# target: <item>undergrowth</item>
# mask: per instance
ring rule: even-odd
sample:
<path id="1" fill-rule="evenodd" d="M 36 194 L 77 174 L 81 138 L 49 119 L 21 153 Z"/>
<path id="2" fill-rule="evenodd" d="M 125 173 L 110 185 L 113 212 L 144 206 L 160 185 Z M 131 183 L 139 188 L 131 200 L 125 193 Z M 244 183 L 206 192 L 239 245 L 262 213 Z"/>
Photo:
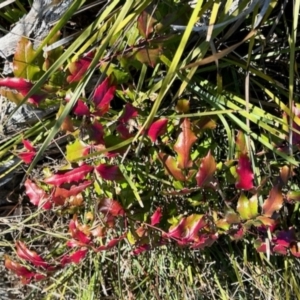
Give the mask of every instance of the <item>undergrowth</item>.
<path id="1" fill-rule="evenodd" d="M 299 282 L 299 207 L 298 156 L 300 116 L 297 69 L 299 46 L 296 42 L 300 1 L 197 1 L 194 6 L 180 1 L 108 1 L 96 16 L 90 7 L 91 1 L 74 1 L 67 12 L 56 24 L 46 39 L 35 49 L 31 40 L 25 37 L 20 38 L 13 60 L 14 75 L 0 79 L 0 94 L 19 106 L 26 105 L 54 113 L 0 142 L 0 154 L 3 165 L 14 157 L 17 161 L 0 179 L 22 168 L 26 177 L 20 184 L 22 196 L 18 204 L 3 207 L 4 216 L 0 219 L 2 232 L 0 237 L 5 267 L 20 278 L 23 287 L 15 297 L 26 299 L 300 299 Z M 26 1 L 17 1 L 1 13 L 7 15 L 5 26 L 26 12 Z M 74 41 L 57 46 L 56 41 L 63 39 L 60 33 L 76 21 L 81 29 Z M 75 17 L 75 12 L 85 3 L 82 10 L 94 16 L 90 19 Z"/>

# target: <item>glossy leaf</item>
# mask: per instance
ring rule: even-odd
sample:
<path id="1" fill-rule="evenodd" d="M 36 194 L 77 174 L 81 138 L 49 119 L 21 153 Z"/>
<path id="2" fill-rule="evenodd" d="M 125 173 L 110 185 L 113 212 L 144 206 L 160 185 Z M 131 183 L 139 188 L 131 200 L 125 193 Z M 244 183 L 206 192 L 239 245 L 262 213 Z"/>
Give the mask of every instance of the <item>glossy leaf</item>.
<path id="1" fill-rule="evenodd" d="M 18 276 L 22 278 L 22 283 L 25 284 L 29 284 L 32 280 L 33 279 L 37 281 L 39 281 L 45 279 L 46 277 L 45 275 L 33 272 L 30 271 L 30 270 L 16 262 L 12 261 L 8 256 L 5 256 L 5 263 L 4 263 L 6 268 L 12 271 Z"/>
<path id="2" fill-rule="evenodd" d="M 181 243 L 183 245 L 187 244 L 191 242 L 197 242 L 199 238 L 198 234 L 200 229 L 204 228 L 207 224 L 203 215 L 194 214 L 184 218 L 182 218 L 177 225 L 172 225 L 169 229 L 169 231 L 166 237 L 178 239 Z"/>
<path id="3" fill-rule="evenodd" d="M 2 78 L 4 79 L 0 79 L 0 87 L 16 90 L 18 92 L 24 97 L 30 90 L 34 85 L 34 84 L 29 81 L 22 78 Z M 38 105 L 42 100 L 46 98 L 46 94 L 42 92 L 39 94 L 35 94 L 28 98 L 28 102 L 35 105 Z M 5 96 L 5 95 L 6 94 L 2 95 Z"/>
<path id="4" fill-rule="evenodd" d="M 300 190 L 295 190 L 297 191 L 289 191 L 287 194 L 287 200 L 290 201 L 300 201 Z"/>
<path id="5" fill-rule="evenodd" d="M 149 35 L 154 32 L 154 26 L 157 21 L 145 10 L 140 15 L 137 20 L 137 27 L 140 33 L 144 38 L 148 39 Z"/>
<path id="6" fill-rule="evenodd" d="M 39 187 L 33 182 L 29 179 L 27 179 L 24 185 L 26 190 L 26 194 L 29 198 L 30 201 L 33 205 L 41 207 L 46 210 L 51 209 L 52 206 L 49 195 L 47 195 L 45 191 Z"/>
<path id="7" fill-rule="evenodd" d="M 157 140 L 158 136 L 160 136 L 164 134 L 166 132 L 168 121 L 168 120 L 164 118 L 156 121 L 151 124 L 147 132 L 147 134 L 151 140 L 153 142 L 155 142 Z"/>
<path id="8" fill-rule="evenodd" d="M 167 173 L 172 176 L 177 180 L 181 181 L 185 181 L 186 179 L 182 172 L 182 171 L 178 166 L 176 161 L 173 157 L 169 156 L 168 155 L 161 152 L 159 153 L 159 157 L 164 166 Z"/>
<path id="9" fill-rule="evenodd" d="M 34 251 L 30 251 L 23 242 L 19 241 L 16 244 L 17 251 L 16 249 L 16 251 L 18 256 L 23 259 L 37 267 L 41 267 L 45 268 L 49 267 L 49 264 L 43 259 Z"/>
<path id="10" fill-rule="evenodd" d="M 21 37 L 18 43 L 16 48 L 15 53 L 13 60 L 13 65 L 14 75 L 17 77 L 32 80 L 37 80 L 44 73 L 41 69 L 43 59 L 41 54 L 36 57 L 35 56 L 36 51 L 33 48 L 33 44 L 29 39 L 25 37 Z M 35 60 L 32 59 L 35 57 Z"/>
<path id="11" fill-rule="evenodd" d="M 99 205 L 99 211 L 105 214 L 109 214 L 115 217 L 122 216 L 126 215 L 125 214 L 125 211 L 119 202 L 108 198 L 103 198 L 105 199 L 102 199 Z"/>
<path id="12" fill-rule="evenodd" d="M 126 103 L 125 107 L 122 114 L 119 119 L 119 122 L 123 123 L 127 123 L 129 120 L 138 116 L 138 112 L 136 108 L 129 103 Z"/>
<path id="13" fill-rule="evenodd" d="M 200 187 L 202 187 L 211 182 L 213 178 L 213 176 L 216 170 L 216 163 L 214 157 L 212 156 L 210 151 L 209 151 L 206 157 L 204 157 L 201 161 L 200 167 L 198 171 L 196 176 L 197 184 Z"/>
<path id="14" fill-rule="evenodd" d="M 253 188 L 253 184 L 254 174 L 253 174 L 250 161 L 247 155 L 248 154 L 241 154 L 238 161 L 237 171 L 238 175 L 238 180 L 236 183 L 236 188 L 245 190 L 249 190 Z"/>
<path id="15" fill-rule="evenodd" d="M 180 113 L 188 113 L 190 109 L 190 101 L 185 99 L 180 99 L 182 100 L 178 100 L 176 106 L 176 111 Z"/>
<path id="16" fill-rule="evenodd" d="M 225 219 L 227 223 L 232 224 L 236 224 L 240 223 L 240 219 L 239 215 L 232 210 L 227 210 L 225 214 Z"/>
<path id="17" fill-rule="evenodd" d="M 134 58 L 140 62 L 149 66 L 153 68 L 156 66 L 163 51 L 159 48 L 150 48 L 146 46 L 144 47 L 146 48 L 140 49 L 134 52 Z"/>
<path id="18" fill-rule="evenodd" d="M 96 89 L 93 96 L 93 101 L 95 105 L 96 113 L 94 114 L 101 116 L 105 114 L 109 109 L 110 103 L 113 98 L 115 93 L 116 87 L 110 83 L 110 79 L 108 76 Z"/>
<path id="19" fill-rule="evenodd" d="M 29 152 L 31 151 L 28 152 L 18 153 L 18 157 L 26 164 L 30 164 L 33 160 L 36 154 L 36 152 Z"/>
<path id="20" fill-rule="evenodd" d="M 162 211 L 160 207 L 158 207 L 153 214 L 150 219 L 151 219 L 151 225 L 153 226 L 159 223 L 162 217 Z"/>
<path id="21" fill-rule="evenodd" d="M 90 114 L 90 112 L 88 106 L 87 107 L 86 103 L 79 99 L 74 106 L 72 111 L 73 111 L 74 114 L 78 116 L 89 116 Z"/>
<path id="22" fill-rule="evenodd" d="M 293 172 L 290 168 L 289 166 L 284 166 L 280 168 L 280 178 L 283 184 L 287 184 L 289 179 L 293 174 Z"/>
<path id="23" fill-rule="evenodd" d="M 124 123 L 119 123 L 121 124 L 117 125 L 116 129 L 120 135 L 123 139 L 128 139 L 134 135 L 130 133 L 128 128 L 127 127 Z"/>
<path id="24" fill-rule="evenodd" d="M 283 204 L 283 196 L 280 188 L 276 185 L 270 191 L 268 199 L 266 199 L 263 205 L 263 214 L 268 217 L 272 217 L 273 213 L 276 211 L 280 210 Z"/>
<path id="25" fill-rule="evenodd" d="M 293 242 L 290 247 L 290 251 L 292 255 L 298 258 L 300 258 L 300 242 Z"/>
<path id="26" fill-rule="evenodd" d="M 237 206 L 237 210 L 242 220 L 248 220 L 253 218 L 256 217 L 258 204 L 257 196 L 255 195 L 250 199 L 247 198 L 244 193 L 242 193 L 238 200 Z"/>
<path id="27" fill-rule="evenodd" d="M 124 179 L 123 175 L 120 170 L 118 166 L 114 165 L 100 164 L 100 165 L 95 168 L 95 169 L 97 172 L 103 179 L 113 181 L 118 181 Z"/>
<path id="28" fill-rule="evenodd" d="M 105 245 L 101 246 L 97 248 L 96 247 L 96 252 L 107 250 L 111 249 L 117 245 L 120 241 L 124 239 L 124 236 L 122 236 L 118 238 L 115 238 L 111 240 Z"/>
<path id="29" fill-rule="evenodd" d="M 36 151 L 36 150 L 35 148 L 29 140 L 23 140 L 22 142 L 25 148 L 29 151 Z"/>
<path id="30" fill-rule="evenodd" d="M 239 131 L 236 138 L 237 157 L 239 158 L 242 155 L 246 155 L 248 151 L 247 152 L 246 139 L 244 133 L 241 131 Z"/>
<path id="31" fill-rule="evenodd" d="M 91 240 L 91 238 L 87 236 L 84 232 L 79 229 L 79 224 L 76 216 L 70 221 L 69 226 L 69 230 L 73 239 L 75 239 L 76 242 L 77 240 L 80 244 L 85 245 L 89 244 Z M 70 244 L 69 245 L 70 247 Z"/>
<path id="32" fill-rule="evenodd" d="M 60 263 L 61 261 L 62 266 L 64 266 L 70 263 L 73 263 L 78 264 L 85 258 L 88 251 L 88 249 L 80 249 L 76 251 L 69 255 L 65 255 L 62 257 Z"/>
<path id="33" fill-rule="evenodd" d="M 179 135 L 177 140 L 174 146 L 174 150 L 177 152 L 178 156 L 177 163 L 178 161 L 178 167 L 182 169 L 186 169 L 192 166 L 192 163 L 190 159 L 190 153 L 192 145 L 196 142 L 197 138 L 191 129 L 191 125 L 189 119 L 185 118 L 181 126 L 182 131 Z"/>
<path id="34" fill-rule="evenodd" d="M 94 182 L 90 181 L 86 181 L 88 180 L 84 181 L 75 185 L 72 185 L 69 189 L 58 187 L 55 188 L 54 198 L 55 197 L 57 197 L 68 198 L 72 196 L 75 196 L 82 192 L 89 186 Z"/>
<path id="35" fill-rule="evenodd" d="M 86 164 L 82 164 L 82 165 L 72 170 L 68 171 L 60 171 L 56 174 L 49 177 L 44 180 L 45 183 L 57 186 L 61 186 L 62 184 L 67 183 L 76 182 L 84 180 L 85 176 L 93 171 L 93 167 Z"/>
<path id="36" fill-rule="evenodd" d="M 67 78 L 67 82 L 70 83 L 72 83 L 80 81 L 82 79 L 89 67 L 95 54 L 95 52 L 94 50 L 89 52 L 82 57 L 76 61 L 69 64 L 69 70 L 70 74 Z"/>

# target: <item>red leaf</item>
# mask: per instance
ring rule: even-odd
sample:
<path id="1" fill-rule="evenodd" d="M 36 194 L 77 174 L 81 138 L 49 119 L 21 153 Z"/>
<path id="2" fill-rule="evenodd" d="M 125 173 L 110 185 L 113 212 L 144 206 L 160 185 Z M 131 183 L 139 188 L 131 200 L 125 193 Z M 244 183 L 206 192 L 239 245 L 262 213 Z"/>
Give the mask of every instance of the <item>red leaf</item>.
<path id="1" fill-rule="evenodd" d="M 124 239 L 124 236 L 120 236 L 122 237 L 111 239 L 113 240 L 110 240 L 108 244 L 104 246 L 101 246 L 96 249 L 97 253 L 99 251 L 108 250 L 116 246 L 120 241 Z"/>
<path id="2" fill-rule="evenodd" d="M 143 252 L 148 251 L 152 248 L 151 247 L 149 244 L 145 244 L 138 246 L 133 252 L 134 255 L 138 255 Z"/>
<path id="3" fill-rule="evenodd" d="M 36 152 L 22 152 L 24 153 L 19 153 L 18 156 L 24 163 L 29 164 L 31 163 L 34 158 L 36 154 Z"/>
<path id="4" fill-rule="evenodd" d="M 72 262 L 73 263 L 78 264 L 85 258 L 88 251 L 88 249 L 81 249 L 76 251 L 70 255 L 64 255 L 60 261 L 63 267 L 64 266 Z"/>
<path id="5" fill-rule="evenodd" d="M 30 283 L 32 279 L 35 279 L 37 282 L 46 278 L 46 276 L 38 273 L 31 272 L 30 270 L 16 262 L 12 261 L 8 256 L 5 256 L 5 267 L 10 270 L 12 271 L 18 276 L 22 278 L 22 283 L 24 284 L 28 284 Z"/>
<path id="6" fill-rule="evenodd" d="M 174 150 L 178 153 L 178 167 L 182 169 L 186 169 L 190 167 L 191 167 L 192 163 L 190 160 L 190 152 L 192 145 L 196 142 L 197 138 L 191 129 L 191 125 L 189 119 L 185 118 L 182 124 L 181 125 L 182 131 L 179 135 L 177 140 L 174 146 Z"/>
<path id="7" fill-rule="evenodd" d="M 89 140 L 89 144 L 96 145 L 103 145 L 105 144 L 104 139 L 104 132 L 103 127 L 99 122 L 95 120 L 92 124 L 86 125 L 88 126 L 83 127 L 83 131 L 84 129 Z"/>
<path id="8" fill-rule="evenodd" d="M 270 191 L 268 199 L 266 199 L 263 205 L 263 211 L 264 215 L 268 217 L 272 217 L 273 213 L 276 211 L 280 210 L 283 204 L 283 196 L 280 187 L 277 185 L 276 184 Z"/>
<path id="9" fill-rule="evenodd" d="M 57 187 L 55 189 L 54 197 L 58 197 L 69 198 L 69 197 L 78 195 L 79 193 L 83 191 L 89 186 L 92 184 L 92 181 L 84 181 L 81 183 L 76 184 L 78 185 L 73 185 L 68 189 Z"/>
<path id="10" fill-rule="evenodd" d="M 122 123 L 120 124 L 116 127 L 116 129 L 120 134 L 123 139 L 127 139 L 133 136 L 129 131 L 129 130 L 126 126 L 126 125 Z"/>
<path id="11" fill-rule="evenodd" d="M 95 168 L 95 169 L 103 179 L 113 181 L 123 180 L 123 175 L 120 170 L 118 166 L 114 165 L 112 166 L 104 164 L 100 164 L 99 166 Z"/>
<path id="12" fill-rule="evenodd" d="M 99 211 L 105 214 L 109 214 L 115 217 L 120 216 L 124 216 L 125 214 L 125 212 L 123 208 L 120 203 L 114 200 L 108 198 L 104 198 L 100 203 L 99 207 Z"/>
<path id="13" fill-rule="evenodd" d="M 134 107 L 129 103 L 128 102 L 125 106 L 124 110 L 120 118 L 119 117 L 119 122 L 124 123 L 126 123 L 131 119 L 138 116 L 138 112 L 136 108 Z"/>
<path id="14" fill-rule="evenodd" d="M 86 245 L 90 243 L 91 239 L 83 232 L 78 228 L 79 224 L 78 223 L 77 217 L 75 217 L 70 221 L 69 226 L 69 230 L 71 234 L 72 238 L 73 238 L 78 241 L 83 245 Z"/>
<path id="15" fill-rule="evenodd" d="M 147 134 L 153 143 L 154 142 L 156 141 L 158 136 L 162 135 L 166 132 L 168 121 L 166 118 L 162 118 L 164 119 L 160 119 L 151 124 L 148 130 L 147 129 Z"/>
<path id="16" fill-rule="evenodd" d="M 202 159 L 200 167 L 198 172 L 196 176 L 197 184 L 200 187 L 202 187 L 207 184 L 210 183 L 213 177 L 213 175 L 216 170 L 216 163 L 214 158 L 209 151 L 207 155 L 207 156 Z"/>
<path id="17" fill-rule="evenodd" d="M 94 50 L 87 53 L 81 58 L 75 62 L 70 63 L 69 68 L 69 70 L 71 74 L 67 78 L 67 82 L 70 83 L 76 82 L 80 81 L 86 72 L 90 65 L 93 58 L 95 54 L 95 52 Z"/>
<path id="18" fill-rule="evenodd" d="M 93 100 L 97 110 L 96 114 L 100 116 L 104 115 L 109 109 L 109 107 L 110 103 L 114 96 L 116 88 L 116 86 L 110 84 L 110 78 L 108 77 L 97 87 L 93 96 Z"/>
<path id="19" fill-rule="evenodd" d="M 245 190 L 249 190 L 253 188 L 253 180 L 254 176 L 252 170 L 250 161 L 247 155 L 248 154 L 241 154 L 238 161 L 237 174 L 238 172 L 238 180 L 236 183 L 236 188 Z"/>
<path id="20" fill-rule="evenodd" d="M 48 178 L 47 177 L 44 181 L 45 183 L 54 185 L 59 186 L 65 183 L 77 182 L 83 180 L 86 175 L 93 171 L 93 167 L 86 164 L 81 165 L 81 166 L 74 169 L 70 171 L 64 171 L 58 172 L 58 174 L 53 175 Z"/>
<path id="21" fill-rule="evenodd" d="M 191 246 L 191 248 L 196 249 L 204 249 L 206 247 L 210 247 L 218 238 L 218 234 L 216 233 L 214 234 L 204 234 L 199 237 L 197 242 L 193 243 Z"/>
<path id="22" fill-rule="evenodd" d="M 42 267 L 46 268 L 49 267 L 49 264 L 42 259 L 36 252 L 32 251 L 29 250 L 23 242 L 20 241 L 16 243 L 17 253 L 18 256 L 23 259 L 37 267 Z"/>
<path id="23" fill-rule="evenodd" d="M 90 114 L 90 112 L 88 106 L 87 107 L 86 103 L 79 99 L 74 106 L 72 111 L 73 111 L 74 114 L 78 116 L 89 116 Z"/>
<path id="24" fill-rule="evenodd" d="M 159 206 L 151 217 L 151 225 L 153 226 L 159 223 L 161 219 L 162 215 L 161 209 Z"/>

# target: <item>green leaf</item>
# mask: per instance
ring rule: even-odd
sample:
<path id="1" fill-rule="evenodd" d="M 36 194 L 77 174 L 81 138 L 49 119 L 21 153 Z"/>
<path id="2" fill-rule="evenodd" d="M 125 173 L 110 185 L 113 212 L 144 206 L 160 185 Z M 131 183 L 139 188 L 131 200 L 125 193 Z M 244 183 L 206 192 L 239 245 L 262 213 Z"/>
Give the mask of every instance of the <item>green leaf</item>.
<path id="1" fill-rule="evenodd" d="M 237 205 L 237 210 L 242 220 L 248 220 L 253 218 L 257 215 L 257 211 L 258 203 L 257 196 L 255 195 L 249 200 L 245 195 L 243 192 L 239 198 Z"/>
<path id="2" fill-rule="evenodd" d="M 13 67 L 14 73 L 16 77 L 22 78 L 34 81 L 40 78 L 43 74 L 42 68 L 43 60 L 42 54 L 39 55 L 35 57 L 36 51 L 33 48 L 31 41 L 25 37 L 22 37 L 18 43 L 17 46 L 13 61 Z M 34 57 L 36 58 L 33 60 Z"/>

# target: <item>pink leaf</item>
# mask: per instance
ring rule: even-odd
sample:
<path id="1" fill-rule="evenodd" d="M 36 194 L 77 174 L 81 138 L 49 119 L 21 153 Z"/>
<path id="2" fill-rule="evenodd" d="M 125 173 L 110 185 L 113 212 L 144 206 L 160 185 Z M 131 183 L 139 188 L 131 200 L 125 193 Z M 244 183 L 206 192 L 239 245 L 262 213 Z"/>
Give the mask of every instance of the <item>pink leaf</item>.
<path id="1" fill-rule="evenodd" d="M 95 52 L 94 50 L 85 54 L 83 57 L 76 61 L 71 63 L 69 66 L 69 70 L 71 74 L 67 78 L 67 82 L 70 83 L 76 82 L 80 81 L 88 69 L 95 54 Z"/>
<path id="2" fill-rule="evenodd" d="M 151 124 L 147 132 L 148 135 L 152 142 L 154 142 L 157 140 L 158 136 L 162 135 L 166 132 L 168 121 L 166 118 L 162 118 L 164 119 L 160 119 Z"/>
<path id="3" fill-rule="evenodd" d="M 250 161 L 247 155 L 248 154 L 241 154 L 239 158 L 237 169 L 238 176 L 238 180 L 236 183 L 236 188 L 245 190 L 249 190 L 253 188 L 253 180 L 254 176 L 252 170 Z"/>
<path id="4" fill-rule="evenodd" d="M 95 168 L 95 169 L 103 179 L 113 181 L 123 180 L 123 175 L 120 170 L 118 166 L 114 165 L 112 166 L 104 164 L 100 164 L 99 166 Z"/>
<path id="5" fill-rule="evenodd" d="M 161 219 L 162 215 L 161 209 L 159 206 L 151 217 L 151 225 L 153 226 L 159 223 Z"/>
<path id="6" fill-rule="evenodd" d="M 53 175 L 48 178 L 44 180 L 45 183 L 54 185 L 59 186 L 65 183 L 77 182 L 83 180 L 86 175 L 92 172 L 94 168 L 93 167 L 86 164 L 81 165 L 81 166 L 74 169 L 70 171 L 64 171 L 58 172 L 58 174 Z"/>
<path id="7" fill-rule="evenodd" d="M 109 109 L 109 107 L 110 103 L 114 96 L 116 88 L 116 86 L 110 84 L 110 79 L 108 76 L 96 89 L 93 98 L 94 103 L 96 107 L 96 114 L 100 116 L 104 115 Z"/>
<path id="8" fill-rule="evenodd" d="M 32 151 L 32 152 L 37 150 L 35 148 L 29 140 L 23 140 L 22 142 L 24 146 L 28 151 Z"/>
<path id="9" fill-rule="evenodd" d="M 24 163 L 29 164 L 31 163 L 34 158 L 36 154 L 36 152 L 22 152 L 24 153 L 19 153 L 18 156 Z"/>
<path id="10" fill-rule="evenodd" d="M 138 112 L 136 108 L 131 105 L 132 104 L 127 103 L 125 106 L 124 110 L 120 118 L 119 117 L 119 122 L 124 123 L 126 123 L 131 119 L 138 116 Z"/>

